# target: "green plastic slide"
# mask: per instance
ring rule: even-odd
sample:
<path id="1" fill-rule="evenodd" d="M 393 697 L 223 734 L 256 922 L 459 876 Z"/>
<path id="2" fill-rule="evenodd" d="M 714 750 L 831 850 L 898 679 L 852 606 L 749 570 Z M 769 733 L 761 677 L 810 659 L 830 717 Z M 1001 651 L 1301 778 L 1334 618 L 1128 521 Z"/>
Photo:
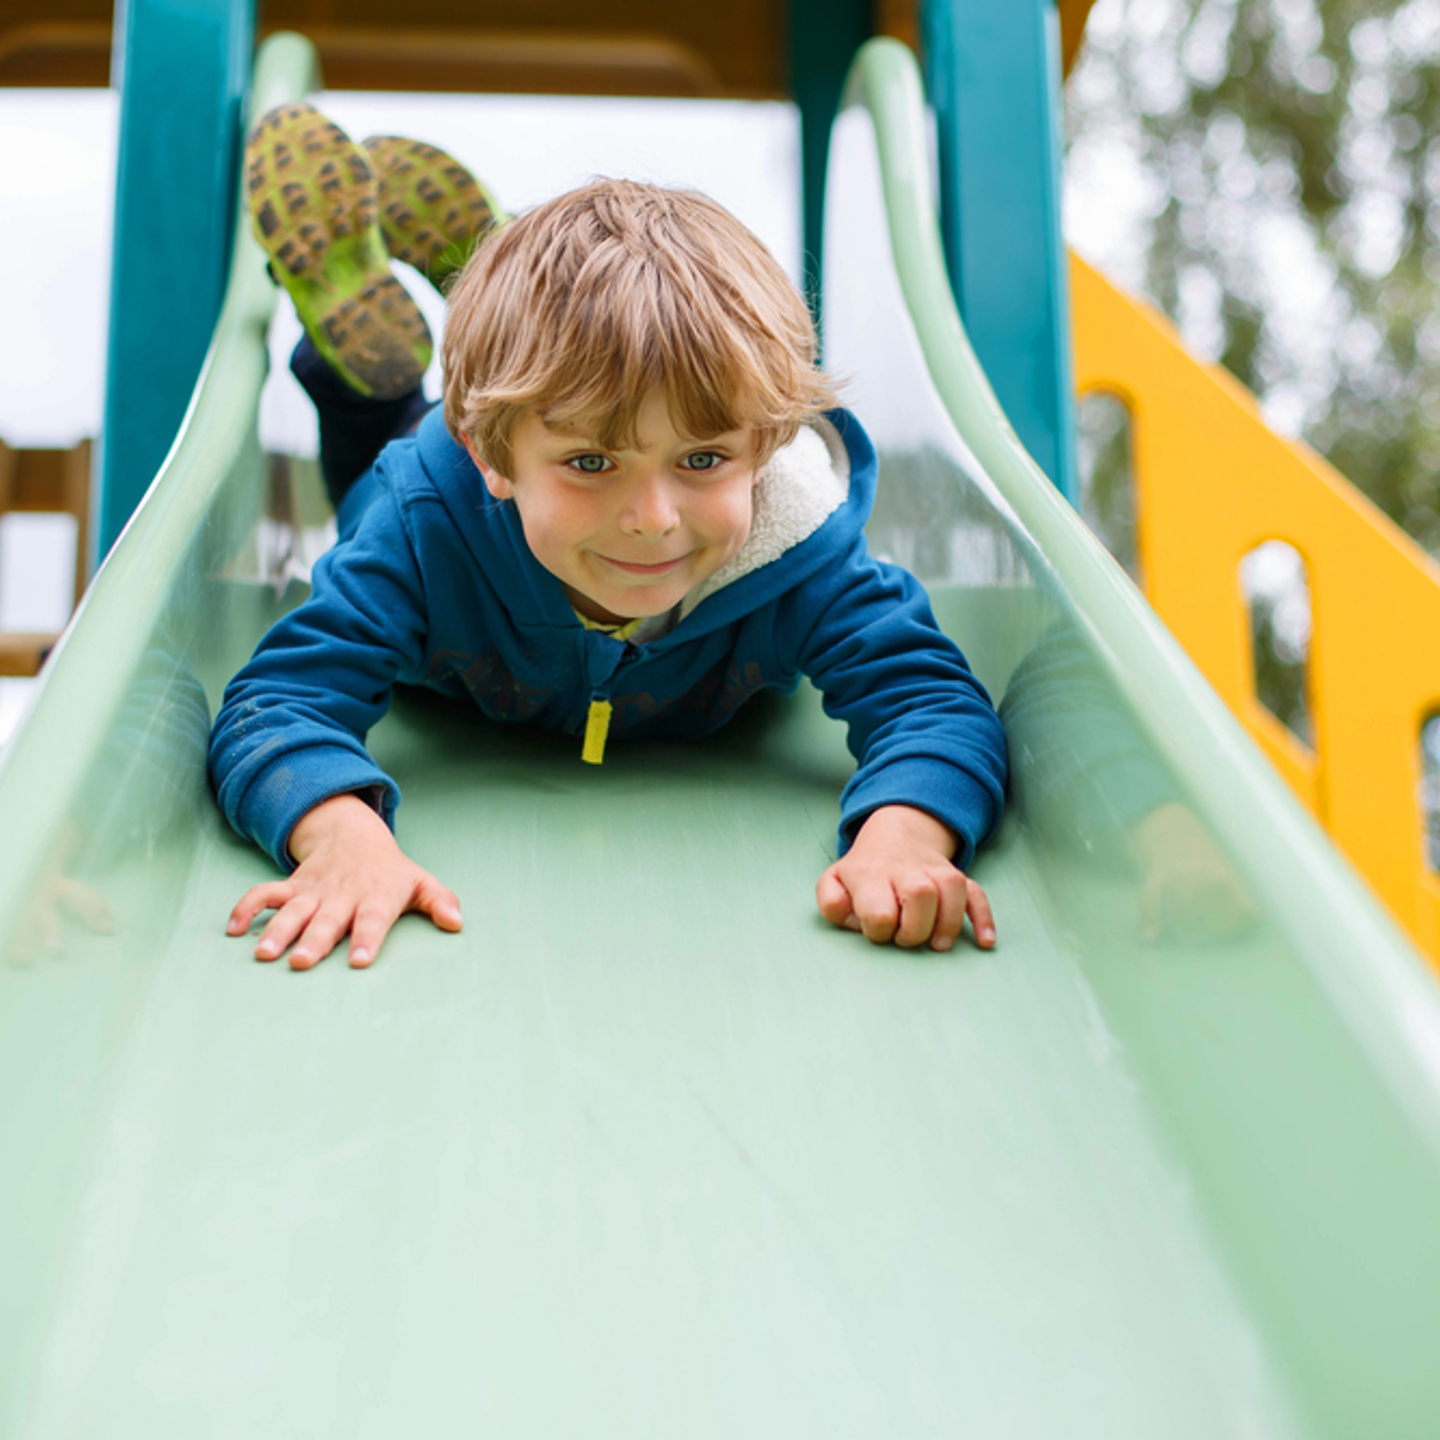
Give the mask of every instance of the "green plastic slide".
<path id="1" fill-rule="evenodd" d="M 813 906 L 850 758 L 813 692 L 749 709 L 721 738 L 690 746 L 616 746 L 596 769 L 568 741 L 510 733 L 414 698 L 399 701 L 370 742 L 402 787 L 401 842 L 461 894 L 468 926 L 457 938 L 405 920 L 372 970 L 352 973 L 338 955 L 308 975 L 258 963 L 221 928 L 232 903 L 270 867 L 223 826 L 204 782 L 205 731 L 225 681 L 296 593 L 278 580 L 256 420 L 273 289 L 244 234 L 207 367 L 173 451 L 68 632 L 0 769 L 0 1434 L 9 1437 L 737 1437 L 1431 1437 L 1440 1432 L 1440 1014 L 1433 978 L 1280 785 L 1124 579 L 1017 445 L 973 360 L 943 276 L 919 83 L 907 51 L 876 41 L 857 63 L 831 166 L 826 348 L 883 451 L 874 547 L 912 566 L 1005 713 L 1015 767 L 1013 807 L 976 869 L 996 905 L 1000 948 L 902 953 L 826 927 Z M 254 109 L 316 88 L 312 52 L 282 36 L 261 54 Z"/>

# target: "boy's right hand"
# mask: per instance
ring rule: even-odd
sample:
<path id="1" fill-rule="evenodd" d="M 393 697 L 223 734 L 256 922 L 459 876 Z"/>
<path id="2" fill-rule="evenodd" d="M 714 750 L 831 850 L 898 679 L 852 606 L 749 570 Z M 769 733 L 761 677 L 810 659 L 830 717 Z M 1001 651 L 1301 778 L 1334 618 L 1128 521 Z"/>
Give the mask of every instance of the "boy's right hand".
<path id="1" fill-rule="evenodd" d="M 293 943 L 289 965 L 296 970 L 309 969 L 330 953 L 345 934 L 351 934 L 349 964 L 357 969 L 371 965 L 395 920 L 409 911 L 425 912 L 440 929 L 456 933 L 463 927 L 459 902 L 451 891 L 404 855 L 380 814 L 356 795 L 344 794 L 325 800 L 305 814 L 291 833 L 288 849 L 299 865 L 288 879 L 253 886 L 236 905 L 225 928 L 231 936 L 243 935 L 261 910 L 276 910 L 255 948 L 256 959 L 273 962 Z"/>

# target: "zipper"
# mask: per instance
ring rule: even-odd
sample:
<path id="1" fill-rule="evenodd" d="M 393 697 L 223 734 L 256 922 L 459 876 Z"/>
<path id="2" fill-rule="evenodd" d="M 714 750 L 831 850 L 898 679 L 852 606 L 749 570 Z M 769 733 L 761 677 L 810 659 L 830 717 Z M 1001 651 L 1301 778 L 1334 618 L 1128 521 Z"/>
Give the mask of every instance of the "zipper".
<path id="1" fill-rule="evenodd" d="M 581 758 L 583 762 L 596 765 L 602 764 L 613 710 L 613 706 L 606 695 L 598 691 L 592 694 L 586 725 Z"/>
<path id="2" fill-rule="evenodd" d="M 628 641 L 623 643 L 622 655 L 605 680 L 592 691 L 585 727 L 581 758 L 585 764 L 601 765 L 603 761 L 614 708 L 610 697 L 620 672 L 638 657 L 641 648 Z"/>

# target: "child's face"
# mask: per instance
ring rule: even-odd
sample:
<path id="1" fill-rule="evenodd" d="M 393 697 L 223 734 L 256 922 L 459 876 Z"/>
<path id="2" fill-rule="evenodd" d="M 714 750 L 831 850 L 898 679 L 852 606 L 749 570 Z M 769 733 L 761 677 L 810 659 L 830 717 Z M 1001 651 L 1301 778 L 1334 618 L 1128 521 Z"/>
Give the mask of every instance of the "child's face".
<path id="1" fill-rule="evenodd" d="M 493 497 L 514 500 L 532 554 L 562 583 L 573 606 L 589 618 L 609 623 L 665 613 L 737 553 L 748 536 L 752 516 L 755 434 L 747 428 L 700 441 L 680 435 L 673 426 L 663 391 L 651 391 L 639 410 L 635 449 L 607 450 L 591 436 L 549 428 L 537 414 L 526 415 L 511 432 L 512 476 L 501 476 L 467 445 Z"/>

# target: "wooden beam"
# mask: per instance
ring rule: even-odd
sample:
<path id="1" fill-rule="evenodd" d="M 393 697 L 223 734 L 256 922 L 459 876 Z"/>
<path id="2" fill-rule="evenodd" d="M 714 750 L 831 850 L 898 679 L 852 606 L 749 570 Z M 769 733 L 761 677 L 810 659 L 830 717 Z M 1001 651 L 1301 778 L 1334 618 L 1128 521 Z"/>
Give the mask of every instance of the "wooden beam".
<path id="1" fill-rule="evenodd" d="M 283 13 L 298 6 L 269 5 L 263 34 L 290 28 L 305 34 L 319 50 L 326 86 L 335 89 L 767 98 L 784 94 L 784 79 L 774 18 L 762 0 L 749 0 L 730 26 L 673 14 L 654 4 L 629 4 L 598 15 L 587 0 L 572 0 L 558 9 L 550 26 L 509 26 L 502 5 L 450 4 L 450 15 L 430 14 L 431 25 L 345 23 L 345 5 L 330 6 L 325 16 Z M 102 21 L 18 19 L 0 23 L 0 86 L 107 86 L 110 82 L 112 39 L 111 24 Z M 40 0 L 20 0 L 19 10 Z"/>
<path id="2" fill-rule="evenodd" d="M 21 24 L 0 30 L 0 87 L 72 87 L 105 88 L 110 81 L 111 25 L 105 22 L 66 22 Z"/>
<path id="3" fill-rule="evenodd" d="M 38 674 L 44 660 L 59 638 L 57 634 L 43 633 L 0 633 L 0 677 L 30 677 Z"/>
<path id="4" fill-rule="evenodd" d="M 1078 57 L 1083 41 L 1086 22 L 1096 0 L 1059 0 L 1062 52 L 1062 67 L 1064 75 L 1068 77 Z"/>
<path id="5" fill-rule="evenodd" d="M 726 93 L 715 71 L 697 50 L 660 34 L 483 29 L 443 30 L 315 25 L 304 32 L 318 50 L 328 89 L 385 89 L 425 91 L 626 95 L 715 96 Z"/>
<path id="6" fill-rule="evenodd" d="M 75 598 L 77 604 L 87 582 L 92 445 L 88 438 L 72 449 L 13 449 L 0 440 L 0 516 L 7 512 L 64 513 L 72 515 L 77 523 Z"/>

